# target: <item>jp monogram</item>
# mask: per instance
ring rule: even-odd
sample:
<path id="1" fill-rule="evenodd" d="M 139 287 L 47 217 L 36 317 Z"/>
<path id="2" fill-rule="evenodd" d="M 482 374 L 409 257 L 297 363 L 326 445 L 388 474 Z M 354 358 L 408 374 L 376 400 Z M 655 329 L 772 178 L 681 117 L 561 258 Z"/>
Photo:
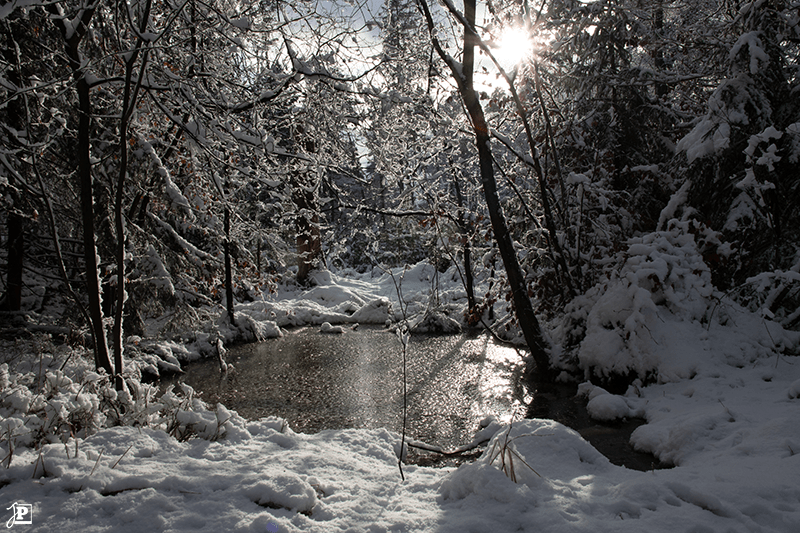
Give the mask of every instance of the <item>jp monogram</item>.
<path id="1" fill-rule="evenodd" d="M 6 527 L 10 528 L 17 524 L 26 525 L 32 525 L 32 504 L 23 504 L 14 502 L 7 510 L 12 510 L 12 517 L 6 522 Z"/>

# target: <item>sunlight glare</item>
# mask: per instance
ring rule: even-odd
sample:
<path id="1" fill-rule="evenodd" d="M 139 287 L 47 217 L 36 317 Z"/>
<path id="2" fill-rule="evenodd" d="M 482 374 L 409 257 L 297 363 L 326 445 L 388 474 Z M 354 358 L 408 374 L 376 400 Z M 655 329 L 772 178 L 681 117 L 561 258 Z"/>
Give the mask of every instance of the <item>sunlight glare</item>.
<path id="1" fill-rule="evenodd" d="M 494 56 L 504 68 L 512 68 L 517 65 L 522 61 L 530 57 L 533 52 L 534 47 L 532 38 L 528 30 L 522 27 L 517 27 L 505 28 L 497 41 L 497 46 L 493 52 Z"/>

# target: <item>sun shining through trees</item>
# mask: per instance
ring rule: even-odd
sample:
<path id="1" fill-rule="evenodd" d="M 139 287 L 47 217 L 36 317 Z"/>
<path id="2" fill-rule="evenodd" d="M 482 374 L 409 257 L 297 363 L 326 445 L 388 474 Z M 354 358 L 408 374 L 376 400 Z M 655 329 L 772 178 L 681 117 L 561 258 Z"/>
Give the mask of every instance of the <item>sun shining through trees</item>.
<path id="1" fill-rule="evenodd" d="M 527 28 L 519 26 L 513 26 L 502 30 L 499 37 L 495 42 L 496 47 L 491 51 L 500 64 L 506 70 L 511 70 L 520 63 L 530 58 L 534 52 L 535 47 L 533 37 Z"/>
<path id="2" fill-rule="evenodd" d="M 514 24 L 504 27 L 497 27 L 489 31 L 489 36 L 485 36 L 484 40 L 487 44 L 492 55 L 503 70 L 513 78 L 521 66 L 538 60 L 537 56 L 548 44 L 548 36 L 535 27 Z M 496 89 L 508 90 L 507 82 L 502 77 L 493 62 L 483 53 L 483 58 L 479 64 L 476 81 L 481 89 L 492 91 Z"/>

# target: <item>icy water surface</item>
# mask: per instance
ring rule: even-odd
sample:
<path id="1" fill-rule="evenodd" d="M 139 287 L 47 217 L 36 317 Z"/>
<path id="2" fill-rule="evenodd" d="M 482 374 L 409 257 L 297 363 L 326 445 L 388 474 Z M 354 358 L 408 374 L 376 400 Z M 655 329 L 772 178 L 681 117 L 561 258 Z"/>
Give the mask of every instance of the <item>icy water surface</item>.
<path id="1" fill-rule="evenodd" d="M 209 403 L 220 402 L 249 420 L 272 415 L 285 418 L 294 431 L 308 433 L 331 429 L 383 427 L 399 433 L 402 429 L 403 407 L 403 348 L 396 335 L 382 328 L 361 326 L 356 330 L 346 329 L 344 334 L 324 334 L 315 326 L 287 331 L 285 337 L 228 349 L 226 360 L 234 365 L 235 371 L 222 378 L 216 359 L 189 364 L 179 379 L 188 383 Z M 644 470 L 654 465 L 652 456 L 634 453 L 627 441 L 637 422 L 604 427 L 593 423 L 585 412 L 584 401 L 576 400 L 563 387 L 557 391 L 540 391 L 536 402 L 523 382 L 521 356 L 515 349 L 498 344 L 487 333 L 466 333 L 457 335 L 413 335 L 406 354 L 408 415 L 407 436 L 446 449 L 469 443 L 483 418 L 491 414 L 504 422 L 525 417 L 553 418 L 577 430 L 615 463 Z"/>
<path id="2" fill-rule="evenodd" d="M 229 349 L 225 359 L 236 368 L 232 376 L 221 379 L 217 360 L 211 360 L 185 365 L 186 374 L 179 379 L 188 383 L 208 402 L 221 402 L 249 420 L 272 415 L 284 417 L 295 431 L 310 433 L 328 429 L 384 427 L 398 432 L 402 430 L 403 396 L 403 359 L 402 346 L 396 335 L 382 328 L 361 326 L 355 331 L 349 329 L 343 334 L 322 334 L 316 326 L 287 331 L 284 337 Z M 470 442 L 481 419 L 490 414 L 507 422 L 516 411 L 519 417 L 524 416 L 524 390 L 518 386 L 521 369 L 520 358 L 516 350 L 498 345 L 486 334 L 412 335 L 407 354 L 408 434 L 415 439 L 445 447 Z"/>

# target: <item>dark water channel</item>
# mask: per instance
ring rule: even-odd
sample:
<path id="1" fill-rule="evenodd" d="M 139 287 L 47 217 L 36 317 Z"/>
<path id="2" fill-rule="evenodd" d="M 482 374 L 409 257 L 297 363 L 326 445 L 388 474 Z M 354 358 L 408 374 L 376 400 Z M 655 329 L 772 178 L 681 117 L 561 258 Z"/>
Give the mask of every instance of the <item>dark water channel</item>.
<path id="1" fill-rule="evenodd" d="M 223 379 L 215 359 L 184 365 L 186 373 L 173 381 L 186 381 L 209 403 L 220 402 L 249 420 L 271 415 L 285 418 L 294 431 L 309 433 L 330 429 L 383 427 L 400 433 L 402 427 L 402 346 L 395 335 L 382 328 L 362 326 L 354 331 L 349 329 L 343 334 L 323 334 L 314 326 L 288 331 L 284 337 L 229 349 L 225 359 L 235 366 L 235 371 Z M 574 389 L 560 387 L 539 391 L 535 402 L 531 390 L 523 383 L 520 357 L 514 349 L 499 345 L 486 333 L 466 333 L 458 335 L 413 335 L 407 353 L 408 436 L 447 449 L 470 442 L 481 419 L 491 414 L 504 422 L 526 416 L 553 418 L 579 431 L 615 463 L 645 470 L 653 467 L 654 457 L 633 451 L 627 440 L 636 423 L 602 426 L 591 421 L 585 411 L 584 402 L 574 399 Z"/>

